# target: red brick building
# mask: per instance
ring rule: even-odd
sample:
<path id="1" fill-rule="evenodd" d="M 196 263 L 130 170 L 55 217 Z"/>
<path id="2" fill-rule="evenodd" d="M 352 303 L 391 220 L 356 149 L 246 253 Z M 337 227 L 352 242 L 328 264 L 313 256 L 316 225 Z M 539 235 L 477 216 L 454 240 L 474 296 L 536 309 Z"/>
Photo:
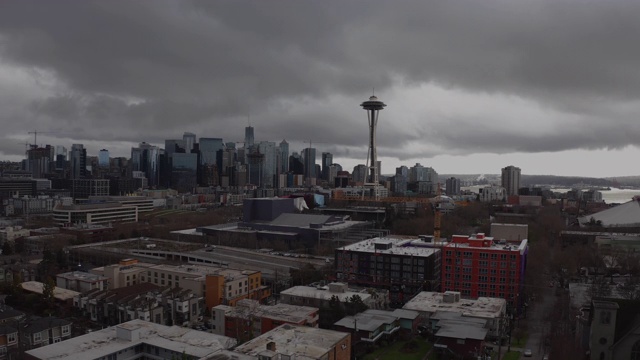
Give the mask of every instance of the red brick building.
<path id="1" fill-rule="evenodd" d="M 511 242 L 503 240 L 497 241 L 490 237 L 486 237 L 482 232 L 472 236 L 454 235 L 450 243 L 442 248 L 442 266 L 441 270 L 442 278 L 442 291 L 459 291 L 465 298 L 489 297 L 504 298 L 511 307 L 520 310 L 524 300 L 522 296 L 524 276 L 527 262 L 528 244 L 527 240 Z"/>

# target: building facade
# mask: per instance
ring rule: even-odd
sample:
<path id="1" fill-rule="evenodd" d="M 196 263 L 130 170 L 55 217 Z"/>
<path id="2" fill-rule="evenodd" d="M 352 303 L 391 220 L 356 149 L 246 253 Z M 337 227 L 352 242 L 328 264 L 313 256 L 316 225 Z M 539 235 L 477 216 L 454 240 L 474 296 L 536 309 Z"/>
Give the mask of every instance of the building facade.
<path id="1" fill-rule="evenodd" d="M 458 291 L 465 297 L 471 298 L 486 297 L 492 297 L 505 299 L 514 311 L 521 312 L 524 301 L 520 296 L 524 286 L 524 278 L 527 261 L 528 243 L 526 239 L 519 241 L 509 242 L 505 240 L 495 241 L 491 237 L 487 237 L 481 233 L 470 236 L 456 235 L 452 236 L 451 242 L 442 248 L 442 291 Z"/>
<path id="2" fill-rule="evenodd" d="M 438 291 L 440 287 L 440 259 L 441 253 L 440 249 L 434 248 L 419 238 L 411 237 L 389 237 L 370 239 L 336 249 L 335 258 L 336 278 L 340 281 L 347 281 L 350 285 L 371 287 L 389 290 L 391 304 L 402 304 L 420 291 Z"/>
<path id="3" fill-rule="evenodd" d="M 517 167 L 513 166 L 508 166 L 502 169 L 501 180 L 501 184 L 504 189 L 505 187 L 506 195 L 509 196 L 514 195 L 518 195 L 518 191 L 520 187 L 521 169 Z"/>

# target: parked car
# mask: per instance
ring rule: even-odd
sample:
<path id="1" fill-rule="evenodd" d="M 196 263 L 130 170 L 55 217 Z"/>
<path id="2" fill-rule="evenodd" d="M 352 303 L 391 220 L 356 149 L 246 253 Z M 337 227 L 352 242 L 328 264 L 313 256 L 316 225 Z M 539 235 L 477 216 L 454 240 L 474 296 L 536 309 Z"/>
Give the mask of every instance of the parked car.
<path id="1" fill-rule="evenodd" d="M 525 349 L 523 353 L 524 357 L 532 357 L 532 350 L 530 349 Z"/>

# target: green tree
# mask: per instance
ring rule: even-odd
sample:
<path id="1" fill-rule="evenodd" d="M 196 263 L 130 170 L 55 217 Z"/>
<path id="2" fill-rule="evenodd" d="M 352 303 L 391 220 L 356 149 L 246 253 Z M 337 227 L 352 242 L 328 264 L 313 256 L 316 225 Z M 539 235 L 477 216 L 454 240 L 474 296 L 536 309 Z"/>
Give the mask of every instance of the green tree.
<path id="1" fill-rule="evenodd" d="M 56 258 L 57 266 L 61 269 L 67 269 L 68 267 L 68 257 L 64 250 L 63 249 L 59 249 L 56 254 Z"/>
<path id="2" fill-rule="evenodd" d="M 5 255 L 9 255 L 13 254 L 13 248 L 10 243 L 11 242 L 5 241 L 2 247 L 2 254 Z"/>
<path id="3" fill-rule="evenodd" d="M 55 300 L 54 293 L 55 287 L 55 283 L 52 277 L 50 276 L 49 275 L 43 285 L 43 301 L 49 305 L 52 306 Z"/>
<path id="4" fill-rule="evenodd" d="M 368 309 L 368 306 L 365 304 L 360 296 L 356 294 L 350 297 L 345 304 L 345 307 L 347 315 L 351 315 L 352 316 L 364 311 Z"/>

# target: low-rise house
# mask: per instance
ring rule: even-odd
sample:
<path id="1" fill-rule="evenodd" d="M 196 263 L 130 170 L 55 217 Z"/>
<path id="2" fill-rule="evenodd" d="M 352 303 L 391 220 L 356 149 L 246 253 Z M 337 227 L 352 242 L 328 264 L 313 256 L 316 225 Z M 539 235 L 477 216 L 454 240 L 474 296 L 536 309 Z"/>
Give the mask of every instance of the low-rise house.
<path id="1" fill-rule="evenodd" d="M 196 323 L 201 320 L 204 313 L 204 298 L 194 293 L 190 290 L 166 286 L 162 287 L 148 283 L 141 284 L 110 290 L 101 290 L 95 289 L 79 295 L 74 298 L 74 306 L 82 310 L 84 314 L 94 321 L 109 325 L 113 325 L 136 319 L 139 319 L 160 324 L 184 325 Z"/>
<path id="2" fill-rule="evenodd" d="M 0 359 L 15 359 L 17 355 L 16 353 L 19 348 L 18 333 L 18 329 L 14 326 L 4 324 L 0 326 Z"/>
<path id="3" fill-rule="evenodd" d="M 60 342 L 71 337 L 71 322 L 67 320 L 54 317 L 44 317 L 42 318 L 31 319 L 23 329 L 21 329 L 21 337 L 22 347 L 26 349 L 31 349 Z"/>
<path id="4" fill-rule="evenodd" d="M 477 359 L 486 354 L 485 347 L 485 342 L 488 332 L 488 320 L 479 318 L 467 317 L 460 313 L 456 312 L 436 312 L 430 319 L 433 328 L 434 342 L 434 347 L 436 351 L 446 355 L 454 354 L 455 358 L 468 359 Z"/>
<path id="5" fill-rule="evenodd" d="M 368 314 L 363 312 L 353 316 L 349 316 L 345 317 L 334 324 L 334 329 L 338 331 L 352 333 L 353 341 L 354 345 L 361 342 L 374 344 L 383 339 L 391 339 L 400 329 L 400 323 L 398 318 L 390 315 L 374 314 Z"/>

